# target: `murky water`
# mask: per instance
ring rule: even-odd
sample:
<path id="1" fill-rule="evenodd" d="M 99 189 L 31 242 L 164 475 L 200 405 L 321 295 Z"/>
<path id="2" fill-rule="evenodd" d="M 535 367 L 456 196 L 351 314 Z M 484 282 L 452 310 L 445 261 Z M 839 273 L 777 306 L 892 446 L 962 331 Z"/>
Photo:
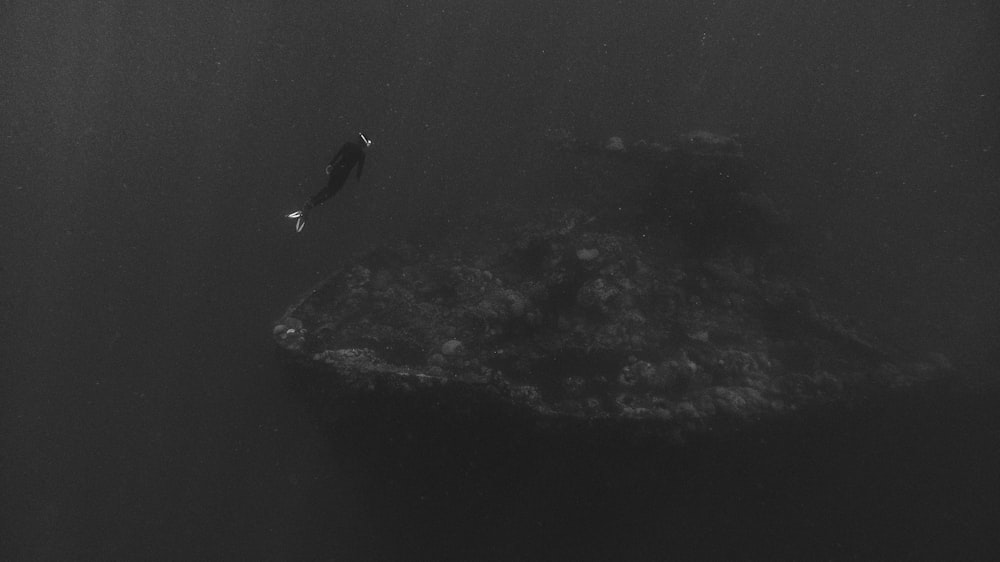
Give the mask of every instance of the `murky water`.
<path id="1" fill-rule="evenodd" d="M 447 479 L 405 480 L 434 461 L 411 454 L 371 456 L 320 432 L 301 397 L 285 385 L 269 343 L 270 320 L 349 255 L 373 242 L 446 227 L 449 215 L 475 208 L 505 212 L 572 198 L 576 185 L 541 148 L 545 130 L 564 127 L 595 141 L 613 135 L 656 140 L 701 128 L 740 133 L 763 186 L 816 244 L 816 260 L 827 265 L 831 291 L 900 343 L 939 349 L 960 362 L 985 362 L 998 337 L 997 154 L 996 8 L 935 2 L 913 6 L 884 2 L 831 6 L 808 3 L 496 3 L 284 3 L 262 1 L 191 6 L 160 2 L 6 3 L 0 29 L 5 56 L 0 68 L 2 351 L 0 463 L 0 558 L 18 560 L 117 559 L 391 559 L 452 552 L 479 559 L 560 558 L 566 555 L 659 559 L 673 552 L 711 557 L 943 557 L 998 552 L 982 524 L 995 519 L 997 458 L 984 446 L 997 434 L 986 399 L 966 398 L 897 407 L 848 439 L 829 434 L 796 451 L 741 452 L 732 466 L 708 455 L 664 467 L 672 479 L 640 478 L 653 488 L 647 496 L 599 470 L 586 479 L 532 480 L 529 465 L 550 476 L 590 462 L 587 450 L 553 459 L 542 449 L 494 469 L 475 468 L 449 488 Z M 362 184 L 351 183 L 297 236 L 282 216 L 324 184 L 323 168 L 335 148 L 361 128 L 375 140 Z M 414 463 L 372 469 L 372 460 Z"/>

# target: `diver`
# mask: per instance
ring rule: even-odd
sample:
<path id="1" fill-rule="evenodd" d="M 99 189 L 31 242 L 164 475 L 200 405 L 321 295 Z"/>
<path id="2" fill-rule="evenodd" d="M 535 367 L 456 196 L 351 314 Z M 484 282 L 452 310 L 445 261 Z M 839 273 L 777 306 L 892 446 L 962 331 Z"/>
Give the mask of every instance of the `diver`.
<path id="1" fill-rule="evenodd" d="M 357 165 L 356 179 L 360 180 L 364 166 L 365 158 L 365 149 L 370 147 L 373 143 L 362 133 L 358 133 L 359 142 L 346 142 L 335 155 L 326 169 L 329 179 L 326 187 L 309 199 L 301 209 L 285 216 L 290 219 L 296 219 L 296 232 L 301 232 L 306 224 L 309 211 L 324 202 L 338 192 L 346 182 L 353 168 Z"/>

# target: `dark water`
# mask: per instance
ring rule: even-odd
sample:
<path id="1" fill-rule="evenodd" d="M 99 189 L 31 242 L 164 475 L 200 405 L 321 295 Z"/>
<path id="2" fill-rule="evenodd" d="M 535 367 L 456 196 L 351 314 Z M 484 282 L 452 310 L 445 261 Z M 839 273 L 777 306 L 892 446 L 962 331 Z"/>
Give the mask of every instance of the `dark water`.
<path id="1" fill-rule="evenodd" d="M 3 2 L 0 6 L 1 279 L 0 558 L 17 560 L 128 559 L 417 559 L 449 552 L 463 558 L 633 558 L 992 558 L 1000 551 L 989 525 L 998 515 L 996 403 L 988 393 L 960 393 L 888 407 L 867 426 L 795 441 L 792 450 L 745 451 L 725 460 L 708 453 L 662 469 L 672 478 L 641 477 L 643 494 L 617 480 L 632 472 L 606 473 L 593 482 L 565 478 L 547 486 L 514 468 L 485 493 L 460 484 L 421 498 L 422 485 L 391 480 L 407 467 L 374 470 L 355 449 L 322 435 L 281 377 L 269 343 L 270 323 L 291 300 L 361 247 L 426 230 L 470 209 L 514 212 L 573 195 L 540 139 L 548 128 L 569 128 L 585 139 L 618 135 L 659 140 L 696 128 L 740 133 L 768 193 L 801 228 L 844 306 L 902 345 L 938 350 L 990 380 L 999 354 L 1000 112 L 998 9 L 983 2 L 445 2 L 101 2 Z M 363 183 L 350 185 L 297 237 L 282 216 L 322 185 L 325 161 L 360 128 L 375 139 Z"/>

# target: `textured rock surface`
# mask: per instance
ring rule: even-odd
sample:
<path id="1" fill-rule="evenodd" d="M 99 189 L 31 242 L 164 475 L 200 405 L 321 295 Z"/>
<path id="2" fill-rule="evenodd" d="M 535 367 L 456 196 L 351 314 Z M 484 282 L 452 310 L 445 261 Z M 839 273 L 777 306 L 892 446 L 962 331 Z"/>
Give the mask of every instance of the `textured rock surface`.
<path id="1" fill-rule="evenodd" d="M 301 302 L 290 308 L 273 330 L 280 349 L 296 362 L 318 368 L 316 373 L 334 393 L 406 396 L 429 405 L 451 400 L 456 417 L 477 417 L 485 401 L 513 416 L 560 424 L 639 424 L 675 436 L 777 416 L 818 405 L 856 400 L 937 378 L 946 366 L 945 359 L 914 361 L 892 355 L 865 338 L 791 282 L 760 274 L 751 258 L 727 257 L 669 259 L 656 242 L 631 235 L 627 229 L 571 209 L 551 223 L 522 227 L 507 240 L 474 251 L 428 251 L 405 245 L 377 250 L 335 274 Z"/>

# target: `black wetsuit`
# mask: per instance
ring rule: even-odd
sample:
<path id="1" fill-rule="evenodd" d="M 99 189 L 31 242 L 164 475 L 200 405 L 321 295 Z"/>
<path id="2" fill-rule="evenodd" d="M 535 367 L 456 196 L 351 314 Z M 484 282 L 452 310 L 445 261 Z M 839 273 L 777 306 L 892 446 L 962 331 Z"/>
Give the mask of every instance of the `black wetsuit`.
<path id="1" fill-rule="evenodd" d="M 346 142 L 332 159 L 329 165 L 329 179 L 326 187 L 308 200 L 302 211 L 305 212 L 329 199 L 341 189 L 347 180 L 352 169 L 357 165 L 357 178 L 360 179 L 364 168 L 365 156 L 364 148 L 359 144 L 352 142 Z"/>

